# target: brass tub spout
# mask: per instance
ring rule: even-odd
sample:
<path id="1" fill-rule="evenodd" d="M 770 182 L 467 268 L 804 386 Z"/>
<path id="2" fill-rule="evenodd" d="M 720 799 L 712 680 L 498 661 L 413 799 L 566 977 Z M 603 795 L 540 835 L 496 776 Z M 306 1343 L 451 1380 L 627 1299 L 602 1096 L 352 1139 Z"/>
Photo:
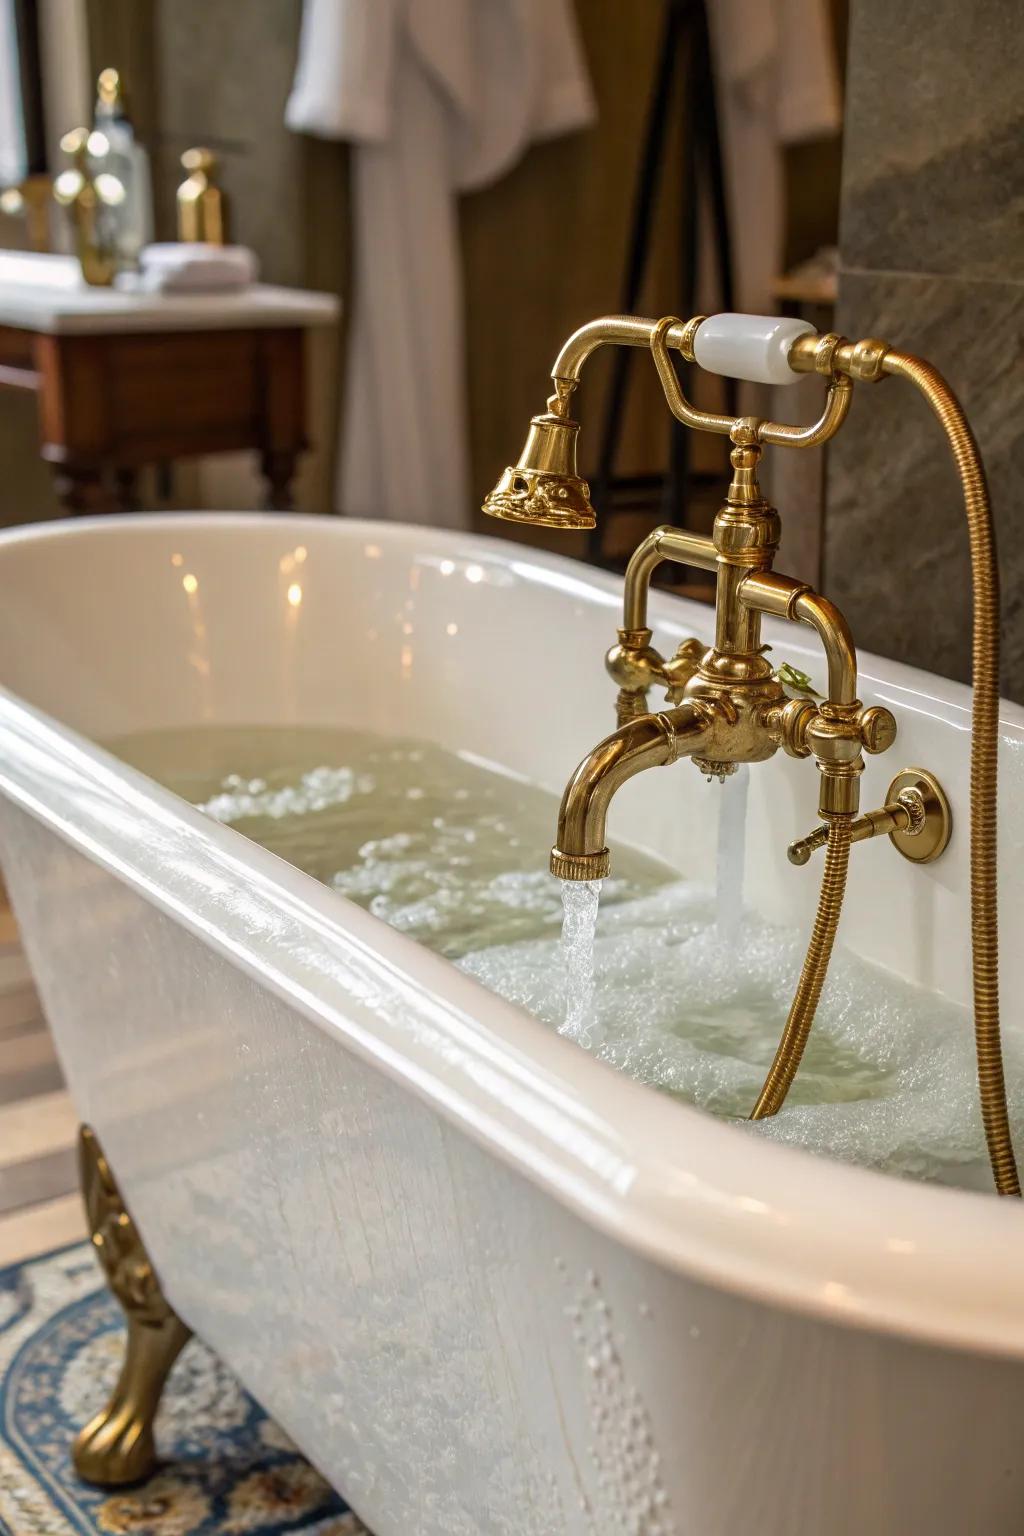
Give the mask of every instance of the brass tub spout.
<path id="1" fill-rule="evenodd" d="M 648 768 L 667 765 L 698 750 L 708 730 L 708 709 L 690 703 L 658 714 L 647 714 L 630 721 L 603 740 L 581 762 L 567 784 L 560 807 L 556 845 L 551 849 L 550 871 L 559 878 L 579 881 L 601 879 L 609 873 L 610 857 L 606 842 L 606 817 L 612 797 L 626 781 Z"/>

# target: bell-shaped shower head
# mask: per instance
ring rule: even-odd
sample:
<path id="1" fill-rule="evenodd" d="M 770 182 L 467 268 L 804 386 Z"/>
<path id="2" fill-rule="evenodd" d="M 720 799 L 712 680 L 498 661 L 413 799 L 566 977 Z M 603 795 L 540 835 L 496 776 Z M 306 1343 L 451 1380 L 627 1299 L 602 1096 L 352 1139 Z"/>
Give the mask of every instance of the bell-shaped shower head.
<path id="1" fill-rule="evenodd" d="M 484 501 L 483 510 L 486 514 L 506 520 L 569 530 L 594 528 L 596 519 L 590 502 L 588 483 L 577 474 L 576 441 L 580 424 L 561 415 L 549 412 L 532 418 L 528 435 L 518 463 L 505 469 L 494 489 Z"/>

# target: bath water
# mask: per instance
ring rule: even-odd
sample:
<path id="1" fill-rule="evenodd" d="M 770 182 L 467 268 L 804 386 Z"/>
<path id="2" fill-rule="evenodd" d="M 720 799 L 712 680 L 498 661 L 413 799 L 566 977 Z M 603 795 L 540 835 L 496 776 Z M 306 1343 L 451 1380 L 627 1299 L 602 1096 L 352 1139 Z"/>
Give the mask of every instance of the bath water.
<path id="1" fill-rule="evenodd" d="M 745 787 L 739 775 L 726 783 L 718 886 L 684 877 L 634 849 L 615 845 L 615 875 L 596 886 L 574 887 L 565 916 L 569 977 L 562 942 L 562 891 L 546 869 L 557 813 L 557 797 L 478 759 L 431 745 L 339 730 L 213 727 L 139 734 L 108 744 L 119 757 L 450 960 L 489 987 L 636 1079 L 714 1113 L 744 1121 L 746 1132 L 904 1175 L 988 1189 L 989 1179 L 977 1103 L 972 1023 L 968 1012 L 837 949 L 802 1068 L 782 1112 L 753 1126 L 745 1121 L 775 1050 L 803 958 L 808 933 L 743 914 L 739 929 Z M 1005 1043 L 1012 1112 L 1021 1112 L 1024 1065 L 1017 1042 Z"/>

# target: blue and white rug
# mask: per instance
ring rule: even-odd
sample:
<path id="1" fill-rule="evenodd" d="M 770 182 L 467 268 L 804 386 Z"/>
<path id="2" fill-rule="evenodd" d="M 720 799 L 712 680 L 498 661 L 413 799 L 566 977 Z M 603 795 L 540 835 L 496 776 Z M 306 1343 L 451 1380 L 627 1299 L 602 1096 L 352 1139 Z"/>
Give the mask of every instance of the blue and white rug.
<path id="1" fill-rule="evenodd" d="M 122 1313 L 106 1288 L 89 1244 L 85 1243 L 0 1271 L 0 1536 L 294 1536 L 369 1536 L 359 1521 L 210 1351 L 194 1339 L 186 1346 L 168 1381 L 155 1431 L 163 1463 L 147 1484 L 114 1493 L 85 1486 L 75 1476 L 70 1453 L 75 1434 L 102 1406 L 117 1377 L 123 1355 Z"/>

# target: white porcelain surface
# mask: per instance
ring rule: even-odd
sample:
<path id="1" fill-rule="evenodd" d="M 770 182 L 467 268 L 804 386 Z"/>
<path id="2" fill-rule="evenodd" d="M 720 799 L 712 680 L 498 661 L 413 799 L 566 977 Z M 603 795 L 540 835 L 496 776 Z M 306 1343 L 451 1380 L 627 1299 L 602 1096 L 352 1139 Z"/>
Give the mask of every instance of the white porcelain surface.
<path id="1" fill-rule="evenodd" d="M 216 294 L 154 294 L 88 286 L 82 278 L 79 264 L 74 257 L 18 252 L 0 252 L 0 324 L 43 332 L 77 334 L 165 330 L 191 330 L 290 325 L 309 327 L 333 323 L 339 312 L 339 302 L 334 295 L 256 284 L 240 292 Z"/>
<path id="2" fill-rule="evenodd" d="M 780 386 L 797 383 L 801 376 L 790 367 L 788 359 L 791 346 L 799 336 L 814 332 L 814 327 L 809 322 L 790 317 L 768 316 L 724 312 L 706 318 L 694 333 L 694 355 L 699 366 L 710 372 L 751 382 Z"/>
<path id="3" fill-rule="evenodd" d="M 1017 1534 L 1024 1487 L 1015 1412 L 1024 1388 L 1024 1229 L 1016 1203 L 892 1180 L 760 1141 L 618 1075 L 361 910 L 113 760 L 86 739 L 171 723 L 359 724 L 473 751 L 559 788 L 577 759 L 608 727 L 612 697 L 600 660 L 617 623 L 618 582 L 567 561 L 471 536 L 348 521 L 211 516 L 82 520 L 1 534 L 0 857 L 76 1103 L 101 1134 L 174 1303 L 351 1499 L 377 1536 L 621 1536 L 624 1532 L 746 1536 L 752 1513 L 766 1536 Z M 844 927 L 846 942 L 870 958 L 959 998 L 969 989 L 966 863 L 967 699 L 964 688 L 865 657 L 861 697 L 896 710 L 903 740 L 865 773 L 865 801 L 877 802 L 897 767 L 920 762 L 940 772 L 959 820 L 949 852 L 934 868 L 912 869 L 886 845 L 858 847 Z M 763 912 L 808 916 L 815 876 L 785 862 L 786 842 L 815 822 L 814 769 L 780 756 L 751 776 L 751 899 Z M 685 763 L 626 786 L 610 828 L 691 870 L 711 867 L 716 793 Z M 1002 747 L 1003 928 L 1020 927 L 1024 719 L 1006 707 Z M 658 596 L 652 618 L 665 641 L 708 629 L 708 609 Z M 775 625 L 776 654 L 822 674 L 812 635 Z M 1020 1028 L 1022 948 L 1010 941 L 1003 956 L 1007 1027 Z"/>

